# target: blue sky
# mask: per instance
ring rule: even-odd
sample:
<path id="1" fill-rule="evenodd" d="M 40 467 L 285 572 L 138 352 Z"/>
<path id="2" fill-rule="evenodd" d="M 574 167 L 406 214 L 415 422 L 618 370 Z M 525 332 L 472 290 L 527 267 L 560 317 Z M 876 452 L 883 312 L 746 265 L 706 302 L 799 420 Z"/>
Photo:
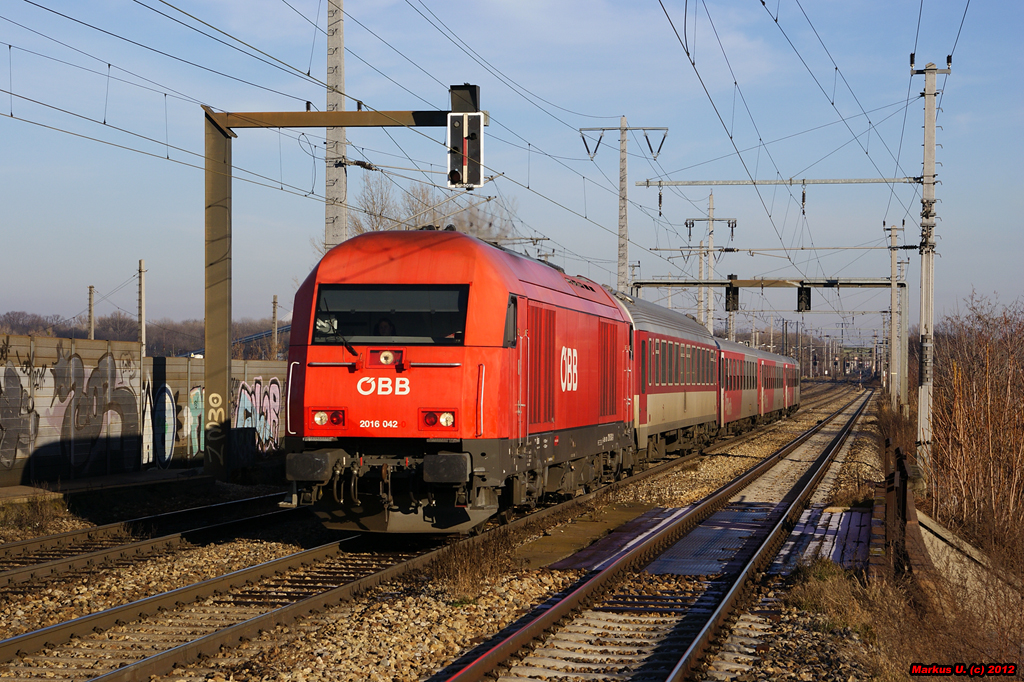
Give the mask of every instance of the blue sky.
<path id="1" fill-rule="evenodd" d="M 345 0 L 346 93 L 375 109 L 448 109 L 448 84 L 477 83 L 490 118 L 484 157 L 490 173 L 504 176 L 473 193 L 515 206 L 517 234 L 551 239 L 539 245 L 561 266 L 604 283 L 614 283 L 617 222 L 618 134 L 608 133 L 591 161 L 577 129 L 616 126 L 623 114 L 631 125 L 670 128 L 656 161 L 639 131 L 629 137 L 630 261 L 640 263 L 638 277 L 696 277 L 696 262 L 654 249 L 693 246 L 708 237 L 701 222 L 689 234 L 684 221 L 707 213 L 707 188 L 665 189 L 659 218 L 657 190 L 633 186 L 645 179 L 709 180 L 915 176 L 921 174 L 923 76 L 910 77 L 909 54 L 916 49 L 917 68 L 953 55 L 952 75 L 938 78 L 943 91 L 939 121 L 937 313 L 953 312 L 973 290 L 1009 303 L 1021 296 L 1022 202 L 1015 170 L 1022 152 L 1021 3 L 836 1 L 663 2 L 481 1 L 465 5 L 415 0 Z M 96 311 L 135 310 L 134 270 L 146 259 L 148 317 L 182 319 L 203 316 L 203 104 L 229 111 L 324 109 L 327 0 L 127 1 L 9 0 L 0 9 L 0 226 L 3 237 L 0 309 L 72 316 L 85 311 L 89 284 L 108 297 Z M 908 222 L 900 243 L 918 243 L 919 193 L 914 185 L 809 186 L 802 213 L 800 189 L 723 187 L 715 189 L 716 216 L 737 219 L 735 234 L 718 224 L 715 245 L 794 251 L 726 255 L 717 272 L 752 277 L 889 277 L 887 251 L 806 251 L 794 247 L 883 246 L 882 222 Z M 323 130 L 241 131 L 234 143 L 234 316 L 268 317 L 275 293 L 285 308 L 317 257 L 309 241 L 323 235 Z M 387 167 L 398 188 L 412 180 L 439 179 L 445 160 L 442 129 L 349 130 L 350 156 Z M 815 310 L 887 310 L 887 290 L 815 291 Z M 794 292 L 743 292 L 742 307 L 796 320 Z M 917 251 L 908 251 L 912 324 L 916 323 L 920 271 Z M 834 333 L 839 316 L 806 315 L 805 325 Z M 882 324 L 876 316 L 858 316 L 855 325 L 869 335 Z M 354 200 L 366 171 L 351 169 L 349 187 Z M 694 291 L 674 294 L 676 307 L 693 307 Z M 691 50 L 692 66 L 665 12 Z"/>

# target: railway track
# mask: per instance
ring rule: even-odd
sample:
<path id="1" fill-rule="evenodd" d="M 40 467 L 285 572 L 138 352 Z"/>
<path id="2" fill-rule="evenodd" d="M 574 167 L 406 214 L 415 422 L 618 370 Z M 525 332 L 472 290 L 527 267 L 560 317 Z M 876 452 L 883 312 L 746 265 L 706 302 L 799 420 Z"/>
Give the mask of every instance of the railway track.
<path id="1" fill-rule="evenodd" d="M 827 466 L 850 431 L 869 397 L 854 401 L 732 483 L 673 520 L 654 525 L 639 544 L 612 557 L 583 584 L 520 629 L 491 641 L 466 665 L 430 678 L 458 682 L 482 679 L 486 675 L 508 682 L 542 679 L 631 680 L 681 680 L 695 670 L 716 633 L 739 600 L 749 580 L 770 562 Z M 845 414 L 841 427 L 831 424 Z"/>
<path id="2" fill-rule="evenodd" d="M 283 558 L 12 638 L 0 642 L 0 660 L 7 661 L 0 669 L 3 680 L 70 679 L 136 680 L 167 671 L 172 667 L 257 634 L 262 629 L 321 608 L 405 571 L 423 565 L 423 554 L 401 553 L 382 554 L 346 553 L 344 541 L 307 550 Z"/>
<path id="3" fill-rule="evenodd" d="M 433 551 L 414 556 L 398 554 L 375 558 L 367 554 L 348 556 L 341 544 L 334 543 L 224 576 L 29 633 L 0 642 L 0 675 L 5 679 L 86 679 L 129 680 L 162 673 L 235 644 L 241 639 L 254 637 L 258 632 L 326 608 L 382 582 L 422 568 L 437 557 Z M 708 600 L 713 592 L 697 580 L 686 599 Z M 634 478 L 652 476 L 679 464 L 675 461 L 658 465 Z M 529 520 L 559 512 L 558 507 L 536 512 Z M 629 479 L 614 485 L 629 485 Z"/>
<path id="4" fill-rule="evenodd" d="M 0 545 L 0 590 L 11 590 L 14 585 L 43 579 L 84 568 L 92 568 L 115 562 L 122 562 L 149 557 L 171 550 L 187 541 L 200 542 L 287 519 L 289 515 L 274 507 L 281 495 L 275 494 L 162 514 L 80 530 Z"/>

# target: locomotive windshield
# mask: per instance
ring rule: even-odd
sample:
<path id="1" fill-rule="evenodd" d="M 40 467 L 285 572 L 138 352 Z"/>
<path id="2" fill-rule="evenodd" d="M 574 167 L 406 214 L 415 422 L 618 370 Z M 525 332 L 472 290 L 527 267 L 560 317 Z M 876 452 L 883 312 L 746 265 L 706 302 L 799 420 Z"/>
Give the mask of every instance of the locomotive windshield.
<path id="1" fill-rule="evenodd" d="M 311 343 L 327 345 L 360 344 L 444 345 L 463 345 L 467 313 L 468 285 L 352 285 L 322 284 L 319 288 Z"/>

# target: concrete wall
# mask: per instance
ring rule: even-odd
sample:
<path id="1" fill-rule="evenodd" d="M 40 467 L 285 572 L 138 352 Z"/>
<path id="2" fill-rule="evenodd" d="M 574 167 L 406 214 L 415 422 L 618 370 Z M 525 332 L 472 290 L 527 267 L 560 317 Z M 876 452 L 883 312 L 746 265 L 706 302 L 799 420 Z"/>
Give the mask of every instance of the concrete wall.
<path id="1" fill-rule="evenodd" d="M 51 480 L 66 480 L 153 468 L 201 466 L 203 446 L 203 360 L 195 358 L 141 358 L 139 343 L 98 341 L 19 336 L 0 336 L 0 486 Z M 247 464 L 276 449 L 284 427 L 285 361 L 234 361 L 232 365 L 232 424 L 243 437 L 232 440 L 244 450 L 234 462 Z"/>

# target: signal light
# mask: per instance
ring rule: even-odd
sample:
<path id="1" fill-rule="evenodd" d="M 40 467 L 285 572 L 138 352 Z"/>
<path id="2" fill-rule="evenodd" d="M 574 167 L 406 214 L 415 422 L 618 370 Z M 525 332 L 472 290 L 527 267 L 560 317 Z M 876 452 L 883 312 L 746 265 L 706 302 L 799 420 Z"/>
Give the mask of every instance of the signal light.
<path id="1" fill-rule="evenodd" d="M 329 418 L 332 425 L 339 426 L 344 426 L 344 412 L 335 410 L 331 413 Z"/>
<path id="2" fill-rule="evenodd" d="M 460 113 L 452 112 L 447 115 L 448 175 L 448 188 L 473 188 L 483 185 L 483 140 L 484 114 L 480 112 L 470 112 Z"/>
<path id="3" fill-rule="evenodd" d="M 734 286 L 726 286 L 725 307 L 726 312 L 736 312 L 739 308 L 739 288 Z"/>
<path id="4" fill-rule="evenodd" d="M 797 312 L 811 311 L 811 287 L 803 286 L 798 287 Z"/>

